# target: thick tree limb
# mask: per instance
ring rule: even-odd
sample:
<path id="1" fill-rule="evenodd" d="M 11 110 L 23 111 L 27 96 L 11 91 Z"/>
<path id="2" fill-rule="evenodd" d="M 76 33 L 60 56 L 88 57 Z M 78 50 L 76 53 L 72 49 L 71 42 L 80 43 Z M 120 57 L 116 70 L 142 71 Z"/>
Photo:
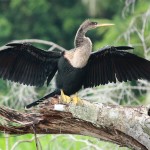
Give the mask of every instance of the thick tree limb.
<path id="1" fill-rule="evenodd" d="M 150 118 L 148 114 L 149 107 L 140 106 L 132 107 L 102 104 L 93 104 L 83 100 L 83 106 L 76 106 L 72 104 L 67 105 L 63 104 L 58 104 L 58 99 L 52 99 L 51 101 L 47 101 L 38 108 L 25 111 L 27 112 L 21 112 L 10 109 L 3 106 L 0 107 L 0 117 L 8 121 L 7 125 L 0 125 L 0 131 L 4 131 L 5 133 L 14 134 L 20 134 L 33 133 L 36 131 L 37 134 L 73 134 L 84 135 L 93 137 L 119 144 L 121 146 L 125 146 L 135 150 L 150 150 Z"/>

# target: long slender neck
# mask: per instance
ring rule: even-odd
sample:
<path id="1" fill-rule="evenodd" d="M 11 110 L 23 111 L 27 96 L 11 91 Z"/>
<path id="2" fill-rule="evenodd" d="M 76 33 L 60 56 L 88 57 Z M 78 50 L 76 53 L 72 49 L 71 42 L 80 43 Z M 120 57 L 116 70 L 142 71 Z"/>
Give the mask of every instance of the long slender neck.
<path id="1" fill-rule="evenodd" d="M 71 51 L 69 51 L 65 52 L 65 53 L 64 57 L 68 60 L 73 67 L 78 68 L 83 68 L 87 63 L 91 53 L 92 49 L 92 44 L 91 40 L 87 37 L 86 38 L 85 34 L 87 31 L 87 29 L 83 29 L 83 25 L 81 25 L 76 34 L 74 43 L 75 47 L 76 48 Z"/>
<path id="2" fill-rule="evenodd" d="M 74 45 L 76 48 L 82 46 L 84 43 L 84 39 L 86 38 L 85 35 L 86 31 L 84 31 L 82 27 L 81 25 L 77 32 L 75 37 L 74 44 Z"/>
<path id="3" fill-rule="evenodd" d="M 80 28 L 79 28 L 75 37 L 74 46 L 75 44 L 75 49 L 72 50 L 74 51 L 69 51 L 65 52 L 65 53 L 64 57 L 68 60 L 73 67 L 78 68 L 83 68 L 87 63 L 91 53 L 92 49 L 92 44 L 91 40 L 87 37 L 86 38 L 85 33 L 88 32 L 84 30 L 84 32 L 81 25 Z"/>

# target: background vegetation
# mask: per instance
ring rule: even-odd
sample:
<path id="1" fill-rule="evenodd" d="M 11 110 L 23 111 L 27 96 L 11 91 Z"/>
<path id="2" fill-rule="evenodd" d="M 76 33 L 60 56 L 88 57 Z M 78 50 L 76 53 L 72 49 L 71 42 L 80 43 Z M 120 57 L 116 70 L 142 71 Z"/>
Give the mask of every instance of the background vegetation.
<path id="1" fill-rule="evenodd" d="M 134 53 L 150 60 L 150 15 L 150 0 L 121 0 L 115 1 L 109 0 L 105 1 L 101 0 L 30 0 L 0 0 L 0 44 L 1 46 L 13 40 L 25 39 L 29 39 L 33 38 L 51 41 L 56 43 L 67 49 L 73 48 L 73 43 L 75 34 L 80 24 L 87 18 L 94 19 L 100 22 L 110 22 L 115 24 L 115 27 L 93 30 L 87 34 L 92 40 L 94 45 L 93 50 L 96 50 L 107 45 L 129 45 L 135 48 Z M 150 84 L 148 81 L 140 80 L 136 82 L 110 84 L 80 91 L 80 96 L 95 102 L 107 102 L 116 104 L 131 105 L 145 104 L 150 102 L 149 98 L 150 96 Z M 80 149 L 84 150 L 107 150 L 112 149 L 127 150 L 127 148 L 121 148 L 116 145 L 100 141 L 90 137 L 67 135 L 39 135 L 39 144 L 42 150 L 76 150 Z M 23 109 L 24 105 L 51 91 L 54 87 L 54 83 L 52 81 L 51 86 L 42 88 L 28 87 L 24 85 L 21 85 L 0 80 L 0 104 L 8 106 L 17 109 Z M 0 133 L 0 150 L 8 150 L 35 149 L 34 136 L 32 135 L 25 135 L 19 136 Z M 49 48 L 42 45 L 37 45 L 43 48 Z"/>

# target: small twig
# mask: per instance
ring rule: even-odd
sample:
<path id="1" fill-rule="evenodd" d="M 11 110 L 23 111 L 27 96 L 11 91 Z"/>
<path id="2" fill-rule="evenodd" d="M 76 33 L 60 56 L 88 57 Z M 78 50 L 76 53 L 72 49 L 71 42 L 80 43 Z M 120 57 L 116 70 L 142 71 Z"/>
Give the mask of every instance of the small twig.
<path id="1" fill-rule="evenodd" d="M 57 44 L 50 41 L 41 40 L 37 39 L 25 39 L 23 40 L 15 40 L 11 42 L 14 43 L 26 43 L 24 42 L 31 43 L 36 43 L 43 44 L 51 46 L 53 46 L 58 49 L 64 51 L 65 51 L 67 50 Z"/>
<path id="2" fill-rule="evenodd" d="M 9 150 L 9 139 L 8 141 L 9 136 L 6 132 L 5 136 L 5 140 L 6 150 Z"/>
<path id="3" fill-rule="evenodd" d="M 35 137 L 33 137 L 29 140 L 20 140 L 15 143 L 12 147 L 11 150 L 15 150 L 16 147 L 20 144 L 26 142 L 30 143 L 34 141 L 35 139 Z M 38 136 L 39 137 L 37 138 L 42 137 L 46 135 L 42 135 Z"/>
<path id="4" fill-rule="evenodd" d="M 10 43 L 36 43 L 43 44 L 47 45 L 52 46 L 53 49 L 56 49 L 54 48 L 61 50 L 62 51 L 66 51 L 66 49 L 57 44 L 50 41 L 35 39 L 26 39 L 22 40 L 15 40 Z M 1 50 L 6 48 L 6 46 L 1 46 L 0 49 Z"/>
<path id="5" fill-rule="evenodd" d="M 39 150 L 38 143 L 38 141 L 36 133 L 36 128 L 34 124 L 33 124 L 32 128 L 33 128 L 35 140 L 36 150 Z"/>

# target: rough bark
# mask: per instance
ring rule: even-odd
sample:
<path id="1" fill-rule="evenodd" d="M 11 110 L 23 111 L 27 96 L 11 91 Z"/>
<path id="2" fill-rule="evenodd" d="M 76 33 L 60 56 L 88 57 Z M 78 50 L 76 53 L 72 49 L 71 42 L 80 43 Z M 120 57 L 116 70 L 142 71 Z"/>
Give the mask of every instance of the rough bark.
<path id="1" fill-rule="evenodd" d="M 135 150 L 150 150 L 150 127 L 149 106 L 139 106 L 131 107 L 115 105 L 100 104 L 96 104 L 90 103 L 86 101 L 83 101 L 82 105 L 76 106 L 73 104 L 59 104 L 59 99 L 53 99 L 44 103 L 39 107 L 35 109 L 27 110 L 23 112 L 16 111 L 12 109 L 1 106 L 0 109 L 0 116 L 5 120 L 7 120 L 7 124 L 0 124 L 0 131 L 4 131 L 5 133 L 14 134 L 24 134 L 28 133 L 47 134 L 73 134 L 84 135 L 93 137 L 98 138 L 102 140 L 109 141 L 120 145 L 121 146 L 125 146 Z"/>

